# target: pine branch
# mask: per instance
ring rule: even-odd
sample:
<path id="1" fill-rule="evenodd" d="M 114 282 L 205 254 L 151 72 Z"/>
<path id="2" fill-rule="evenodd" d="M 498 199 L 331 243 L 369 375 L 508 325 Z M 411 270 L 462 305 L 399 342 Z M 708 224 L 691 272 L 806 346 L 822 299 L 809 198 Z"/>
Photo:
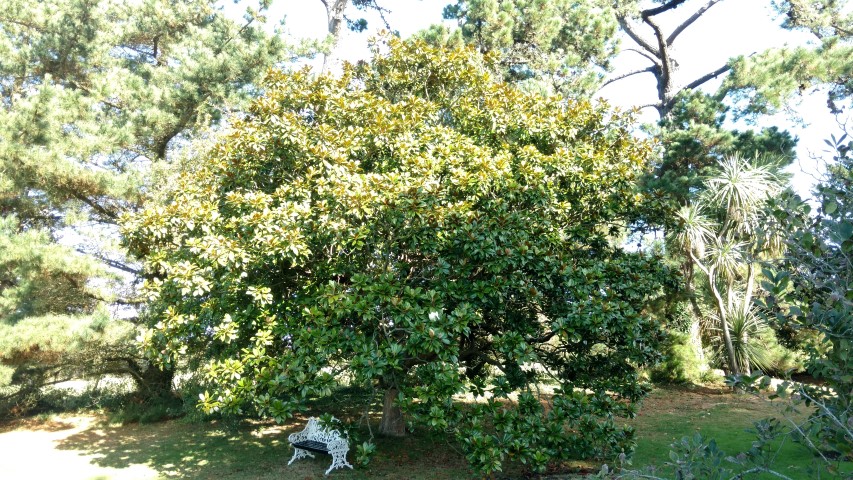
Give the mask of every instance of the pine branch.
<path id="1" fill-rule="evenodd" d="M 640 15 L 644 18 L 654 16 L 667 11 L 672 10 L 678 7 L 686 2 L 688 0 L 673 0 L 669 2 L 658 7 L 642 11 Z"/>
<path id="2" fill-rule="evenodd" d="M 685 86 L 682 90 L 693 89 L 722 74 L 730 70 L 731 66 L 727 64 L 697 79 Z"/>
<path id="3" fill-rule="evenodd" d="M 373 9 L 377 11 L 386 28 L 389 32 L 392 30 L 390 24 L 385 15 L 385 13 L 392 13 L 386 8 L 384 8 L 379 5 L 376 0 L 372 0 L 372 5 Z"/>
<path id="4" fill-rule="evenodd" d="M 98 204 L 94 201 L 83 195 L 78 192 L 74 191 L 70 192 L 72 196 L 90 207 L 98 213 L 104 218 L 104 223 L 117 224 L 118 214 L 109 210 L 106 208 Z"/>
<path id="5" fill-rule="evenodd" d="M 649 104 L 644 104 L 637 107 L 640 110 L 646 108 L 654 108 L 660 112 L 662 108 L 661 104 L 659 103 L 647 103 Z"/>
<path id="6" fill-rule="evenodd" d="M 657 65 L 661 64 L 658 58 L 654 57 L 643 51 L 639 49 L 633 48 L 627 48 L 623 50 L 626 51 L 631 51 L 636 53 L 644 57 L 652 62 L 653 64 Z"/>
<path id="7" fill-rule="evenodd" d="M 141 274 L 141 270 L 128 266 L 118 261 L 110 259 L 104 255 L 96 252 L 89 252 L 80 248 L 75 249 L 80 253 L 85 255 L 89 255 L 94 257 L 108 266 L 122 271 L 136 275 Z"/>

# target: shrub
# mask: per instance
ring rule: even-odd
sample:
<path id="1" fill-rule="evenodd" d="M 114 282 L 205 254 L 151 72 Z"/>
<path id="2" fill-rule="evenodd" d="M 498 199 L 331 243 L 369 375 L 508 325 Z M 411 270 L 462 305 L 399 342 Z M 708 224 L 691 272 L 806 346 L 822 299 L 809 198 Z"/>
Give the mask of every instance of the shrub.
<path id="1" fill-rule="evenodd" d="M 663 360 L 650 371 L 650 378 L 653 382 L 667 384 L 701 383 L 702 374 L 701 365 L 696 356 L 688 334 L 670 331 L 662 345 Z"/>

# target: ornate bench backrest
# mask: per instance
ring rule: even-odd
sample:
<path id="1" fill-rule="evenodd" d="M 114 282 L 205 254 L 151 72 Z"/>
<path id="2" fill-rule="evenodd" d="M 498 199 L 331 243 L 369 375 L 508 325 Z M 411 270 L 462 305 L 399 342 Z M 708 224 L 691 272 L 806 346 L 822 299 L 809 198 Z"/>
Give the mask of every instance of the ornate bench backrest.
<path id="1" fill-rule="evenodd" d="M 317 418 L 311 417 L 306 428 L 306 432 L 309 440 L 325 443 L 328 445 L 334 441 L 343 439 L 342 434 L 337 430 L 323 426 Z"/>

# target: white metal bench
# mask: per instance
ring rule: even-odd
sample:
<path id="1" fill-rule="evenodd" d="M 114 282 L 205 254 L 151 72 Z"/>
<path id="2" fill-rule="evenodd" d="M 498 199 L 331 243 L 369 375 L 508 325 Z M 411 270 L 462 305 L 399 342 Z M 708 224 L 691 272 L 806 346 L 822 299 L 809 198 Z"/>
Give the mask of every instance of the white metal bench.
<path id="1" fill-rule="evenodd" d="M 328 454 L 332 456 L 332 464 L 324 474 L 328 475 L 334 468 L 341 468 L 345 466 L 353 469 L 352 465 L 347 462 L 346 455 L 349 449 L 348 442 L 337 430 L 322 427 L 318 418 L 310 417 L 304 430 L 300 432 L 289 435 L 288 439 L 294 448 L 295 452 L 288 465 L 301 458 L 309 457 L 314 458 L 312 452 Z"/>

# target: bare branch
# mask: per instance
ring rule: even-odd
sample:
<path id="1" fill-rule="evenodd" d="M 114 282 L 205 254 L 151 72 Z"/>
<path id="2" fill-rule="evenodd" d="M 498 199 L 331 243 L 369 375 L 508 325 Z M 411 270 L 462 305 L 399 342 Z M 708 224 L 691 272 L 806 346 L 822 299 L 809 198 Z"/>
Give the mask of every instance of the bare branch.
<path id="1" fill-rule="evenodd" d="M 673 30 L 673 31 L 666 40 L 666 45 L 671 45 L 678 36 L 688 27 L 702 16 L 705 12 L 716 4 L 721 2 L 723 0 L 710 0 L 706 5 L 698 10 L 686 20 Z"/>
<path id="2" fill-rule="evenodd" d="M 722 74 L 730 70 L 731 66 L 727 64 L 695 80 L 684 87 L 683 90 L 689 89 L 693 89 Z"/>
<path id="3" fill-rule="evenodd" d="M 385 13 L 392 13 L 386 8 L 384 8 L 379 5 L 376 0 L 373 0 L 372 3 L 373 8 L 379 13 L 380 17 L 384 24 L 386 28 L 389 32 L 392 30 L 390 24 L 385 15 Z"/>
<path id="4" fill-rule="evenodd" d="M 637 31 L 635 26 L 629 23 L 629 20 L 625 17 L 621 15 L 617 17 L 619 23 L 622 28 L 630 38 L 654 57 L 658 57 L 658 52 L 656 48 L 652 46 L 650 42 L 641 37 Z"/>
<path id="5" fill-rule="evenodd" d="M 657 66 L 651 66 L 644 69 L 630 72 L 618 76 L 610 79 L 606 81 L 602 84 L 600 88 L 603 88 L 612 83 L 625 78 L 635 75 L 648 72 L 653 74 L 657 70 Z"/>
<path id="6" fill-rule="evenodd" d="M 640 15 L 644 18 L 654 16 L 659 14 L 676 8 L 688 0 L 673 0 L 669 2 L 658 7 L 642 11 Z"/>
<path id="7" fill-rule="evenodd" d="M 648 103 L 650 104 L 646 104 L 635 107 L 639 110 L 646 108 L 654 108 L 659 111 L 660 111 L 662 107 L 660 103 Z"/>
<path id="8" fill-rule="evenodd" d="M 75 249 L 80 253 L 87 255 L 91 255 L 108 266 L 131 274 L 138 275 L 141 273 L 141 270 L 128 266 L 118 261 L 110 259 L 104 255 L 97 252 L 90 252 L 80 248 Z"/>
<path id="9" fill-rule="evenodd" d="M 637 53 L 642 56 L 654 63 L 655 65 L 659 65 L 660 63 L 659 59 L 639 49 L 633 48 L 627 48 L 623 50 L 626 51 L 631 51 Z"/>

